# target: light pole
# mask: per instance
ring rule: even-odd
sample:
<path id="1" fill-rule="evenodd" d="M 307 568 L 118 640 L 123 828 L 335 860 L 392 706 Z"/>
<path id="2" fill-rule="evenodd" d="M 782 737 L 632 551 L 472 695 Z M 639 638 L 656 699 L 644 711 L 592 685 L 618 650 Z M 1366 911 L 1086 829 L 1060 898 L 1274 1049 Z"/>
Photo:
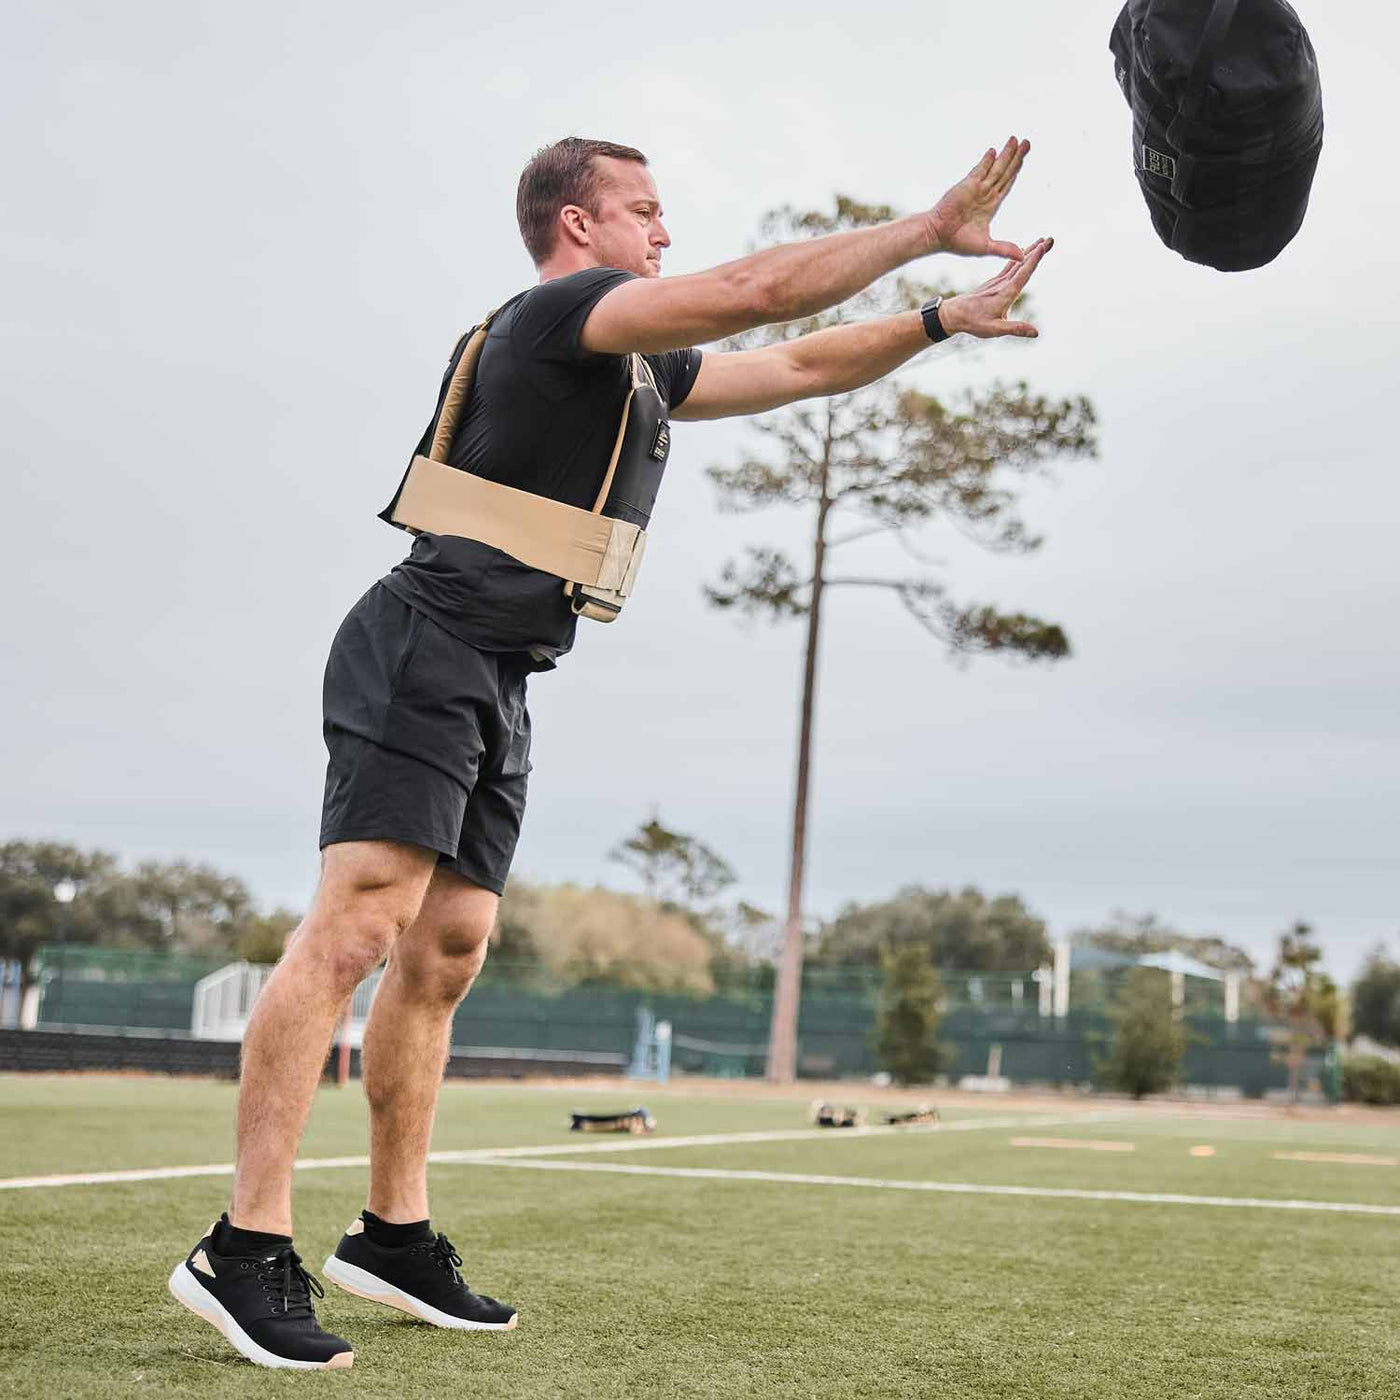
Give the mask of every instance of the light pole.
<path id="1" fill-rule="evenodd" d="M 66 950 L 68 929 L 70 918 L 69 909 L 78 891 L 78 886 L 73 880 L 65 878 L 57 882 L 53 889 L 53 895 L 60 908 L 58 931 L 59 935 L 59 943 L 62 950 L 59 963 L 59 1005 L 62 1006 L 62 992 L 66 971 Z"/>

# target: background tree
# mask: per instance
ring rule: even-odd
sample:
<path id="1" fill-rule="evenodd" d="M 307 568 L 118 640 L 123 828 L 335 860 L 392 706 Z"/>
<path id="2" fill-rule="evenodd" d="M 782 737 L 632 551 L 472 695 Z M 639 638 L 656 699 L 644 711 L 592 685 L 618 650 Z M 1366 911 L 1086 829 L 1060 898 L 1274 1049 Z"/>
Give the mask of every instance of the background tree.
<path id="1" fill-rule="evenodd" d="M 1322 950 L 1313 940 L 1312 926 L 1299 920 L 1280 936 L 1278 953 L 1266 994 L 1266 1007 L 1270 1014 L 1286 1024 L 1288 1032 L 1285 1060 L 1288 1067 L 1290 1096 L 1295 1100 L 1299 1097 L 1301 1074 L 1308 1049 L 1337 1036 L 1341 1028 L 1342 1002 L 1338 989 L 1331 978 L 1320 970 Z"/>
<path id="2" fill-rule="evenodd" d="M 115 856 L 99 851 L 87 852 L 67 843 L 12 841 L 0 845 L 0 956 L 20 962 L 24 987 L 31 986 L 37 971 L 36 956 L 41 946 L 51 943 L 90 943 L 99 941 L 102 928 L 103 893 L 120 872 Z M 76 887 L 73 900 L 65 905 L 56 898 L 55 889 L 65 881 Z"/>
<path id="3" fill-rule="evenodd" d="M 914 885 L 900 891 L 893 899 L 865 905 L 851 903 L 823 927 L 815 956 L 823 962 L 879 964 L 884 950 L 916 945 L 924 949 L 934 967 L 945 970 L 994 971 L 1029 971 L 1047 962 L 1052 957 L 1043 921 L 1028 910 L 1018 896 L 1005 895 L 990 899 L 973 886 L 954 893 L 948 890 L 932 891 Z"/>
<path id="4" fill-rule="evenodd" d="M 1382 947 L 1377 947 L 1369 955 L 1351 992 L 1351 1028 L 1354 1033 L 1365 1035 L 1387 1045 L 1400 1046 L 1400 964 L 1390 959 Z"/>
<path id="5" fill-rule="evenodd" d="M 877 1053 L 880 1064 L 899 1084 L 925 1083 L 941 1070 L 943 1056 L 936 1039 L 942 988 L 927 949 L 915 943 L 884 950 L 881 959 L 884 975 L 877 1020 Z"/>
<path id="6" fill-rule="evenodd" d="M 1138 957 L 1172 951 L 1178 951 L 1222 972 L 1238 972 L 1245 976 L 1252 976 L 1256 968 L 1252 957 L 1244 950 L 1214 935 L 1192 935 L 1165 925 L 1153 914 L 1134 915 L 1116 910 L 1107 923 L 1098 927 L 1078 930 L 1073 937 L 1073 944 Z"/>
<path id="7" fill-rule="evenodd" d="M 561 885 L 534 887 L 529 918 L 535 953 L 555 979 L 568 984 L 597 983 L 708 996 L 715 988 L 710 970 L 712 946 L 683 913 L 666 909 L 652 900 L 598 888 Z"/>
<path id="8" fill-rule="evenodd" d="M 649 898 L 688 907 L 708 899 L 735 882 L 735 873 L 723 858 L 696 837 L 666 828 L 654 814 L 632 834 L 608 853 L 608 859 L 622 864 L 640 877 Z"/>
<path id="9" fill-rule="evenodd" d="M 275 963 L 283 954 L 288 940 L 301 921 L 301 915 L 279 906 L 269 915 L 253 915 L 244 920 L 236 937 L 234 951 L 239 958 L 253 963 Z"/>
<path id="10" fill-rule="evenodd" d="M 1136 1099 L 1168 1089 L 1177 1081 L 1186 1047 L 1186 1033 L 1179 1019 L 1173 1013 L 1168 974 L 1156 968 L 1134 968 L 1112 1013 L 1113 1031 L 1109 1058 L 1103 1068 L 1103 1077 L 1109 1086 L 1130 1093 Z"/>
<path id="11" fill-rule="evenodd" d="M 233 949 L 258 916 L 250 891 L 240 878 L 224 874 L 211 867 L 178 860 L 173 862 L 143 861 L 124 882 L 125 889 L 113 892 L 122 907 L 122 923 L 129 934 L 151 948 L 199 952 Z"/>
<path id="12" fill-rule="evenodd" d="M 32 979 L 36 952 L 45 944 L 87 944 L 143 950 L 214 953 L 263 958 L 280 956 L 282 938 L 299 920 L 286 909 L 261 916 L 244 882 L 208 866 L 181 861 L 146 861 L 127 873 L 113 854 L 84 850 L 66 843 L 13 841 L 0 845 L 0 956 L 18 959 Z M 76 886 L 73 900 L 65 906 L 55 898 L 54 889 L 65 880 Z"/>
<path id="13" fill-rule="evenodd" d="M 768 439 L 770 450 L 710 471 L 724 509 L 745 511 L 783 504 L 807 511 L 812 524 L 810 559 L 799 564 L 772 546 L 751 548 L 743 563 L 729 562 L 706 594 L 714 607 L 777 619 L 807 618 L 787 919 L 774 1001 L 768 1076 L 789 1083 L 795 1074 L 797 1010 L 803 953 L 803 890 L 811 745 L 823 595 L 832 587 L 874 589 L 896 597 L 917 623 L 961 656 L 995 651 L 1031 660 L 1057 660 L 1069 653 L 1062 628 L 1023 611 L 1004 612 L 988 603 L 955 602 L 942 578 L 926 570 L 835 573 L 829 560 L 835 551 L 876 536 L 892 536 L 915 561 L 927 564 L 913 537 L 931 521 L 944 520 L 985 548 L 1002 553 L 1029 553 L 1041 544 L 1016 512 L 1015 479 L 1044 473 L 1056 461 L 1095 453 L 1093 406 L 1083 397 L 1052 400 L 1032 393 L 1025 383 L 993 385 L 942 399 L 919 392 L 898 376 L 851 393 L 795 406 L 752 425 Z M 751 346 L 789 340 L 825 327 L 916 308 L 936 289 L 898 273 L 821 315 L 758 330 L 736 339 L 735 345 Z M 833 213 L 780 208 L 764 218 L 760 239 L 769 244 L 865 227 L 896 217 L 890 206 L 863 204 L 838 194 Z M 854 526 L 840 535 L 830 533 L 838 518 Z"/>

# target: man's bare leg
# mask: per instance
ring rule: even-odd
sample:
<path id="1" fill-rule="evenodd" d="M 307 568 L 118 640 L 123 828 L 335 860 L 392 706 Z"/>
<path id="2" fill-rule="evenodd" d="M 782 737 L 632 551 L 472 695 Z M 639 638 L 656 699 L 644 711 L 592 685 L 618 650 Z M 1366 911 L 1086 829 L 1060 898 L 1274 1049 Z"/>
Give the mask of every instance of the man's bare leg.
<path id="1" fill-rule="evenodd" d="M 292 1167 L 338 1020 L 357 983 L 368 975 L 417 916 L 436 863 L 436 852 L 393 841 L 338 843 L 324 849 L 321 879 L 313 905 L 258 999 L 244 1037 L 238 1114 L 236 1171 L 229 1220 L 241 1229 L 287 1235 L 292 1233 L 291 1190 Z"/>
<path id="2" fill-rule="evenodd" d="M 439 1090 L 449 1051 L 452 1015 L 483 965 L 498 903 L 496 895 L 443 868 L 437 869 L 414 924 L 396 941 L 373 1004 L 362 1051 L 364 1085 L 370 1108 L 371 1170 L 368 1210 L 388 1223 L 408 1223 L 428 1219 L 427 1160 Z"/>

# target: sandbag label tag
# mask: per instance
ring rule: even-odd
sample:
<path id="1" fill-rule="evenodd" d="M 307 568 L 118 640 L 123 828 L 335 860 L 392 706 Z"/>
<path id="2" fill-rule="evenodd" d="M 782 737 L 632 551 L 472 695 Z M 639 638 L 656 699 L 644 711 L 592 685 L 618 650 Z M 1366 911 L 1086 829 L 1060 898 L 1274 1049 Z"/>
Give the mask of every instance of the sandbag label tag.
<path id="1" fill-rule="evenodd" d="M 664 461 L 667 455 L 669 447 L 669 429 L 666 423 L 662 422 L 658 427 L 650 452 L 650 456 L 657 461 Z"/>
<path id="2" fill-rule="evenodd" d="M 1143 169 L 1146 174 L 1160 176 L 1169 180 L 1174 180 L 1176 173 L 1176 162 L 1173 158 L 1144 145 L 1143 150 Z"/>

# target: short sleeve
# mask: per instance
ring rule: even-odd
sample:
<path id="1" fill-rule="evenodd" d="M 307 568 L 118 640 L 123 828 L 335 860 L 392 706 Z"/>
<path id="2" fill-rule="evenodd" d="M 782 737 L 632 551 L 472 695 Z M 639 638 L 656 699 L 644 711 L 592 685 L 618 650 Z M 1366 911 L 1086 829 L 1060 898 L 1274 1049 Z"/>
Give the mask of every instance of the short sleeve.
<path id="1" fill-rule="evenodd" d="M 690 392 L 699 373 L 702 353 L 698 348 L 693 347 L 650 356 L 645 357 L 657 378 L 658 386 L 671 411 L 681 405 Z"/>
<path id="2" fill-rule="evenodd" d="M 521 299 L 509 332 L 519 351 L 531 360 L 576 363 L 597 358 L 580 344 L 581 331 L 593 308 L 610 291 L 635 277 L 632 273 L 616 268 L 592 268 L 545 282 L 532 289 Z"/>

